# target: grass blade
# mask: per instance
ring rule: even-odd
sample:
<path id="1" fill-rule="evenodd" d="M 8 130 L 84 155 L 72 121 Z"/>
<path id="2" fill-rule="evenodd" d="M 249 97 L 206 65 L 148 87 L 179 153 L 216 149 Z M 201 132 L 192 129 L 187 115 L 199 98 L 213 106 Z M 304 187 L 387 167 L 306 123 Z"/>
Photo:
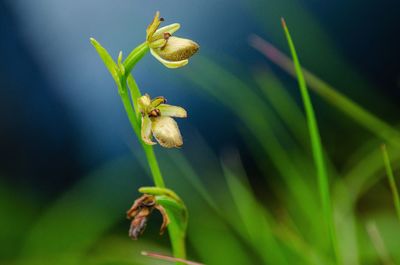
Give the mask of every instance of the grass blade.
<path id="1" fill-rule="evenodd" d="M 396 212 L 400 222 L 400 203 L 399 194 L 396 185 L 392 168 L 390 163 L 390 159 L 387 150 L 386 145 L 382 145 L 381 148 L 382 153 L 386 171 L 389 181 L 390 186 L 392 193 Z"/>
<path id="2" fill-rule="evenodd" d="M 337 241 L 330 196 L 329 183 L 327 171 L 325 164 L 320 135 L 314 111 L 303 74 L 299 60 L 296 52 L 295 47 L 288 29 L 283 18 L 282 20 L 282 24 L 292 56 L 302 98 L 304 105 L 311 143 L 313 156 L 315 163 L 318 178 L 319 190 L 322 204 L 323 212 L 328 229 L 334 251 L 338 264 L 340 264 L 340 258 L 339 249 Z"/>

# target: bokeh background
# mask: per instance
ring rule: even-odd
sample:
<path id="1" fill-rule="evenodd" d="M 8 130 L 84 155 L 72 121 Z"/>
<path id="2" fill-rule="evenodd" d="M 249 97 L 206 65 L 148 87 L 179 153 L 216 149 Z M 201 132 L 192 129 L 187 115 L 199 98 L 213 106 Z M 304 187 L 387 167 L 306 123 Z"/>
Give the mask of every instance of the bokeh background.
<path id="1" fill-rule="evenodd" d="M 188 250 L 190 258 L 210 264 L 273 264 L 258 246 L 264 241 L 248 241 L 250 237 L 238 233 L 242 224 L 250 231 L 262 227 L 256 215 L 246 215 L 254 222 L 247 225 L 235 219 L 232 186 L 226 186 L 227 165 L 232 165 L 231 171 L 249 180 L 247 189 L 252 199 L 271 210 L 270 218 L 286 224 L 286 210 L 297 221 L 295 206 L 284 188 L 291 180 L 282 180 L 282 162 L 262 139 L 273 133 L 280 148 L 300 170 L 310 184 L 310 192 L 317 196 L 314 171 L 306 137 L 300 138 L 306 130 L 300 97 L 295 80 L 249 44 L 249 37 L 256 34 L 289 55 L 280 20 L 284 16 L 292 33 L 303 66 L 347 96 L 394 127 L 398 124 L 400 92 L 400 53 L 398 45 L 400 3 L 396 1 L 373 1 L 233 0 L 174 1 L 98 0 L 73 1 L 57 0 L 1 0 L 0 8 L 0 264 L 165 264 L 139 255 L 142 249 L 169 254 L 168 238 L 157 234 L 160 217 L 155 215 L 141 241 L 131 241 L 127 236 L 128 222 L 123 214 L 138 195 L 137 188 L 151 183 L 142 152 L 130 127 L 112 79 L 88 39 L 93 36 L 115 57 L 121 49 L 126 55 L 145 38 L 145 30 L 156 10 L 160 10 L 167 23 L 179 22 L 183 26 L 176 35 L 195 39 L 201 46 L 199 56 L 195 56 L 184 69 L 168 70 L 148 54 L 132 71 L 142 91 L 154 96 L 163 95 L 173 104 L 185 107 L 190 115 L 187 119 L 178 121 L 186 143 L 181 150 L 168 151 L 156 148 L 168 186 L 173 187 L 187 203 L 192 217 L 189 225 Z M 355 165 L 387 139 L 380 139 L 321 98 L 312 94 L 326 152 L 329 157 L 332 178 L 340 180 L 349 172 L 374 178 L 363 196 L 356 196 L 354 210 L 356 236 L 352 239 L 343 239 L 345 245 L 358 246 L 358 254 L 344 259 L 350 264 L 387 264 L 368 238 L 364 224 L 371 219 L 387 234 L 386 244 L 388 260 L 400 262 L 400 256 L 391 250 L 400 245 L 400 223 L 396 225 L 390 190 L 385 179 L 379 153 L 374 160 L 377 169 L 354 172 Z M 326 241 L 314 251 L 329 260 L 330 256 Z M 303 235 L 309 233 L 301 228 L 311 229 L 305 216 L 297 226 Z M 311 246 L 317 245 L 318 237 L 305 236 L 303 240 Z M 269 86 L 284 91 L 284 95 L 267 92 Z M 289 260 L 295 256 L 285 246 L 283 251 Z M 394 160 L 400 150 L 392 150 Z M 293 120 L 284 120 L 286 112 Z"/>

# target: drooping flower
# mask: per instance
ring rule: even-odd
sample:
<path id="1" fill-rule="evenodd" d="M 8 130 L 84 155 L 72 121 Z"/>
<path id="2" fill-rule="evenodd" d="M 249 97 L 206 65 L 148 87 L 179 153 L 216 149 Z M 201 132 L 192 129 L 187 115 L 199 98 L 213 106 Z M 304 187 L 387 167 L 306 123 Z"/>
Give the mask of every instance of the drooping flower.
<path id="1" fill-rule="evenodd" d="M 199 45 L 195 42 L 191 40 L 172 36 L 180 27 L 180 23 L 174 23 L 161 28 L 159 27 L 164 18 L 160 18 L 159 12 L 157 12 L 152 22 L 148 27 L 146 31 L 146 40 L 150 48 L 150 51 L 154 57 L 167 67 L 170 68 L 178 68 L 183 66 L 187 64 L 190 57 L 198 51 Z"/>
<path id="2" fill-rule="evenodd" d="M 172 117 L 186 118 L 187 116 L 186 110 L 181 107 L 165 104 L 167 100 L 163 97 L 157 97 L 151 100 L 150 95 L 146 94 L 139 98 L 138 101 L 139 109 L 142 115 L 141 132 L 141 139 L 147 144 L 151 145 L 156 144 L 152 139 L 152 134 L 160 145 L 167 148 L 179 147 L 183 145 L 182 137 L 176 121 Z"/>
<path id="3" fill-rule="evenodd" d="M 161 205 L 156 202 L 156 198 L 152 195 L 144 194 L 134 202 L 131 208 L 127 212 L 127 218 L 132 220 L 129 231 L 129 235 L 131 238 L 136 240 L 144 231 L 146 227 L 148 219 L 154 209 L 157 209 L 161 214 L 163 218 L 163 222 L 160 229 L 160 235 L 164 232 L 169 223 L 169 218 L 165 210 Z"/>

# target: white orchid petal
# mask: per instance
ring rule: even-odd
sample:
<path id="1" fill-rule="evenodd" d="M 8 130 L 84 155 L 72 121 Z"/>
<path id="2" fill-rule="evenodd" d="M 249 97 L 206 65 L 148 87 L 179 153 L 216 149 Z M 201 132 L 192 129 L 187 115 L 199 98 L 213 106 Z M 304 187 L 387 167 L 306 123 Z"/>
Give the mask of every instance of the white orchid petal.
<path id="1" fill-rule="evenodd" d="M 158 108 L 160 111 L 162 116 L 167 116 L 174 117 L 185 118 L 187 117 L 187 113 L 185 109 L 181 107 L 177 106 L 170 105 L 166 104 L 162 104 L 158 106 Z"/>
<path id="2" fill-rule="evenodd" d="M 151 54 L 159 61 L 164 65 L 169 68 L 179 68 L 184 66 L 190 62 L 186 59 L 187 60 L 175 61 L 169 61 L 164 59 L 160 57 L 154 49 L 150 49 Z"/>

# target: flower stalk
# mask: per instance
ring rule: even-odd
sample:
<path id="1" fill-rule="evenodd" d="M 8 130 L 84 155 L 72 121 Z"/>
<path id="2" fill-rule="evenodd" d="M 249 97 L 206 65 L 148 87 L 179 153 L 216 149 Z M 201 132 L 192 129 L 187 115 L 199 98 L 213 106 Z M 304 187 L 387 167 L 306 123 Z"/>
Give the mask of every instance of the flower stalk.
<path id="1" fill-rule="evenodd" d="M 196 43 L 190 40 L 171 36 L 181 27 L 177 22 L 159 29 L 162 19 L 157 12 L 152 22 L 146 30 L 146 41 L 139 45 L 123 60 L 122 52 L 120 52 L 116 63 L 105 49 L 95 39 L 91 38 L 91 42 L 109 71 L 117 86 L 119 94 L 130 123 L 143 149 L 156 187 L 145 187 L 138 190 L 145 194 L 138 198 L 127 213 L 127 217 L 132 220 L 129 233 L 132 238 L 137 239 L 144 229 L 151 213 L 155 208 L 163 214 L 163 224 L 161 228 L 161 233 L 167 226 L 169 233 L 174 257 L 184 259 L 186 258 L 185 240 L 188 215 L 186 207 L 181 199 L 171 190 L 167 189 L 156 157 L 152 145 L 156 143 L 151 140 L 152 134 L 162 147 L 179 147 L 183 144 L 177 123 L 170 117 L 186 117 L 186 112 L 183 108 L 166 104 L 165 98 L 161 97 L 151 100 L 147 94 L 143 96 L 131 72 L 135 66 L 145 55 L 148 51 L 167 68 L 178 68 L 187 64 L 189 57 L 196 53 L 199 47 Z"/>

